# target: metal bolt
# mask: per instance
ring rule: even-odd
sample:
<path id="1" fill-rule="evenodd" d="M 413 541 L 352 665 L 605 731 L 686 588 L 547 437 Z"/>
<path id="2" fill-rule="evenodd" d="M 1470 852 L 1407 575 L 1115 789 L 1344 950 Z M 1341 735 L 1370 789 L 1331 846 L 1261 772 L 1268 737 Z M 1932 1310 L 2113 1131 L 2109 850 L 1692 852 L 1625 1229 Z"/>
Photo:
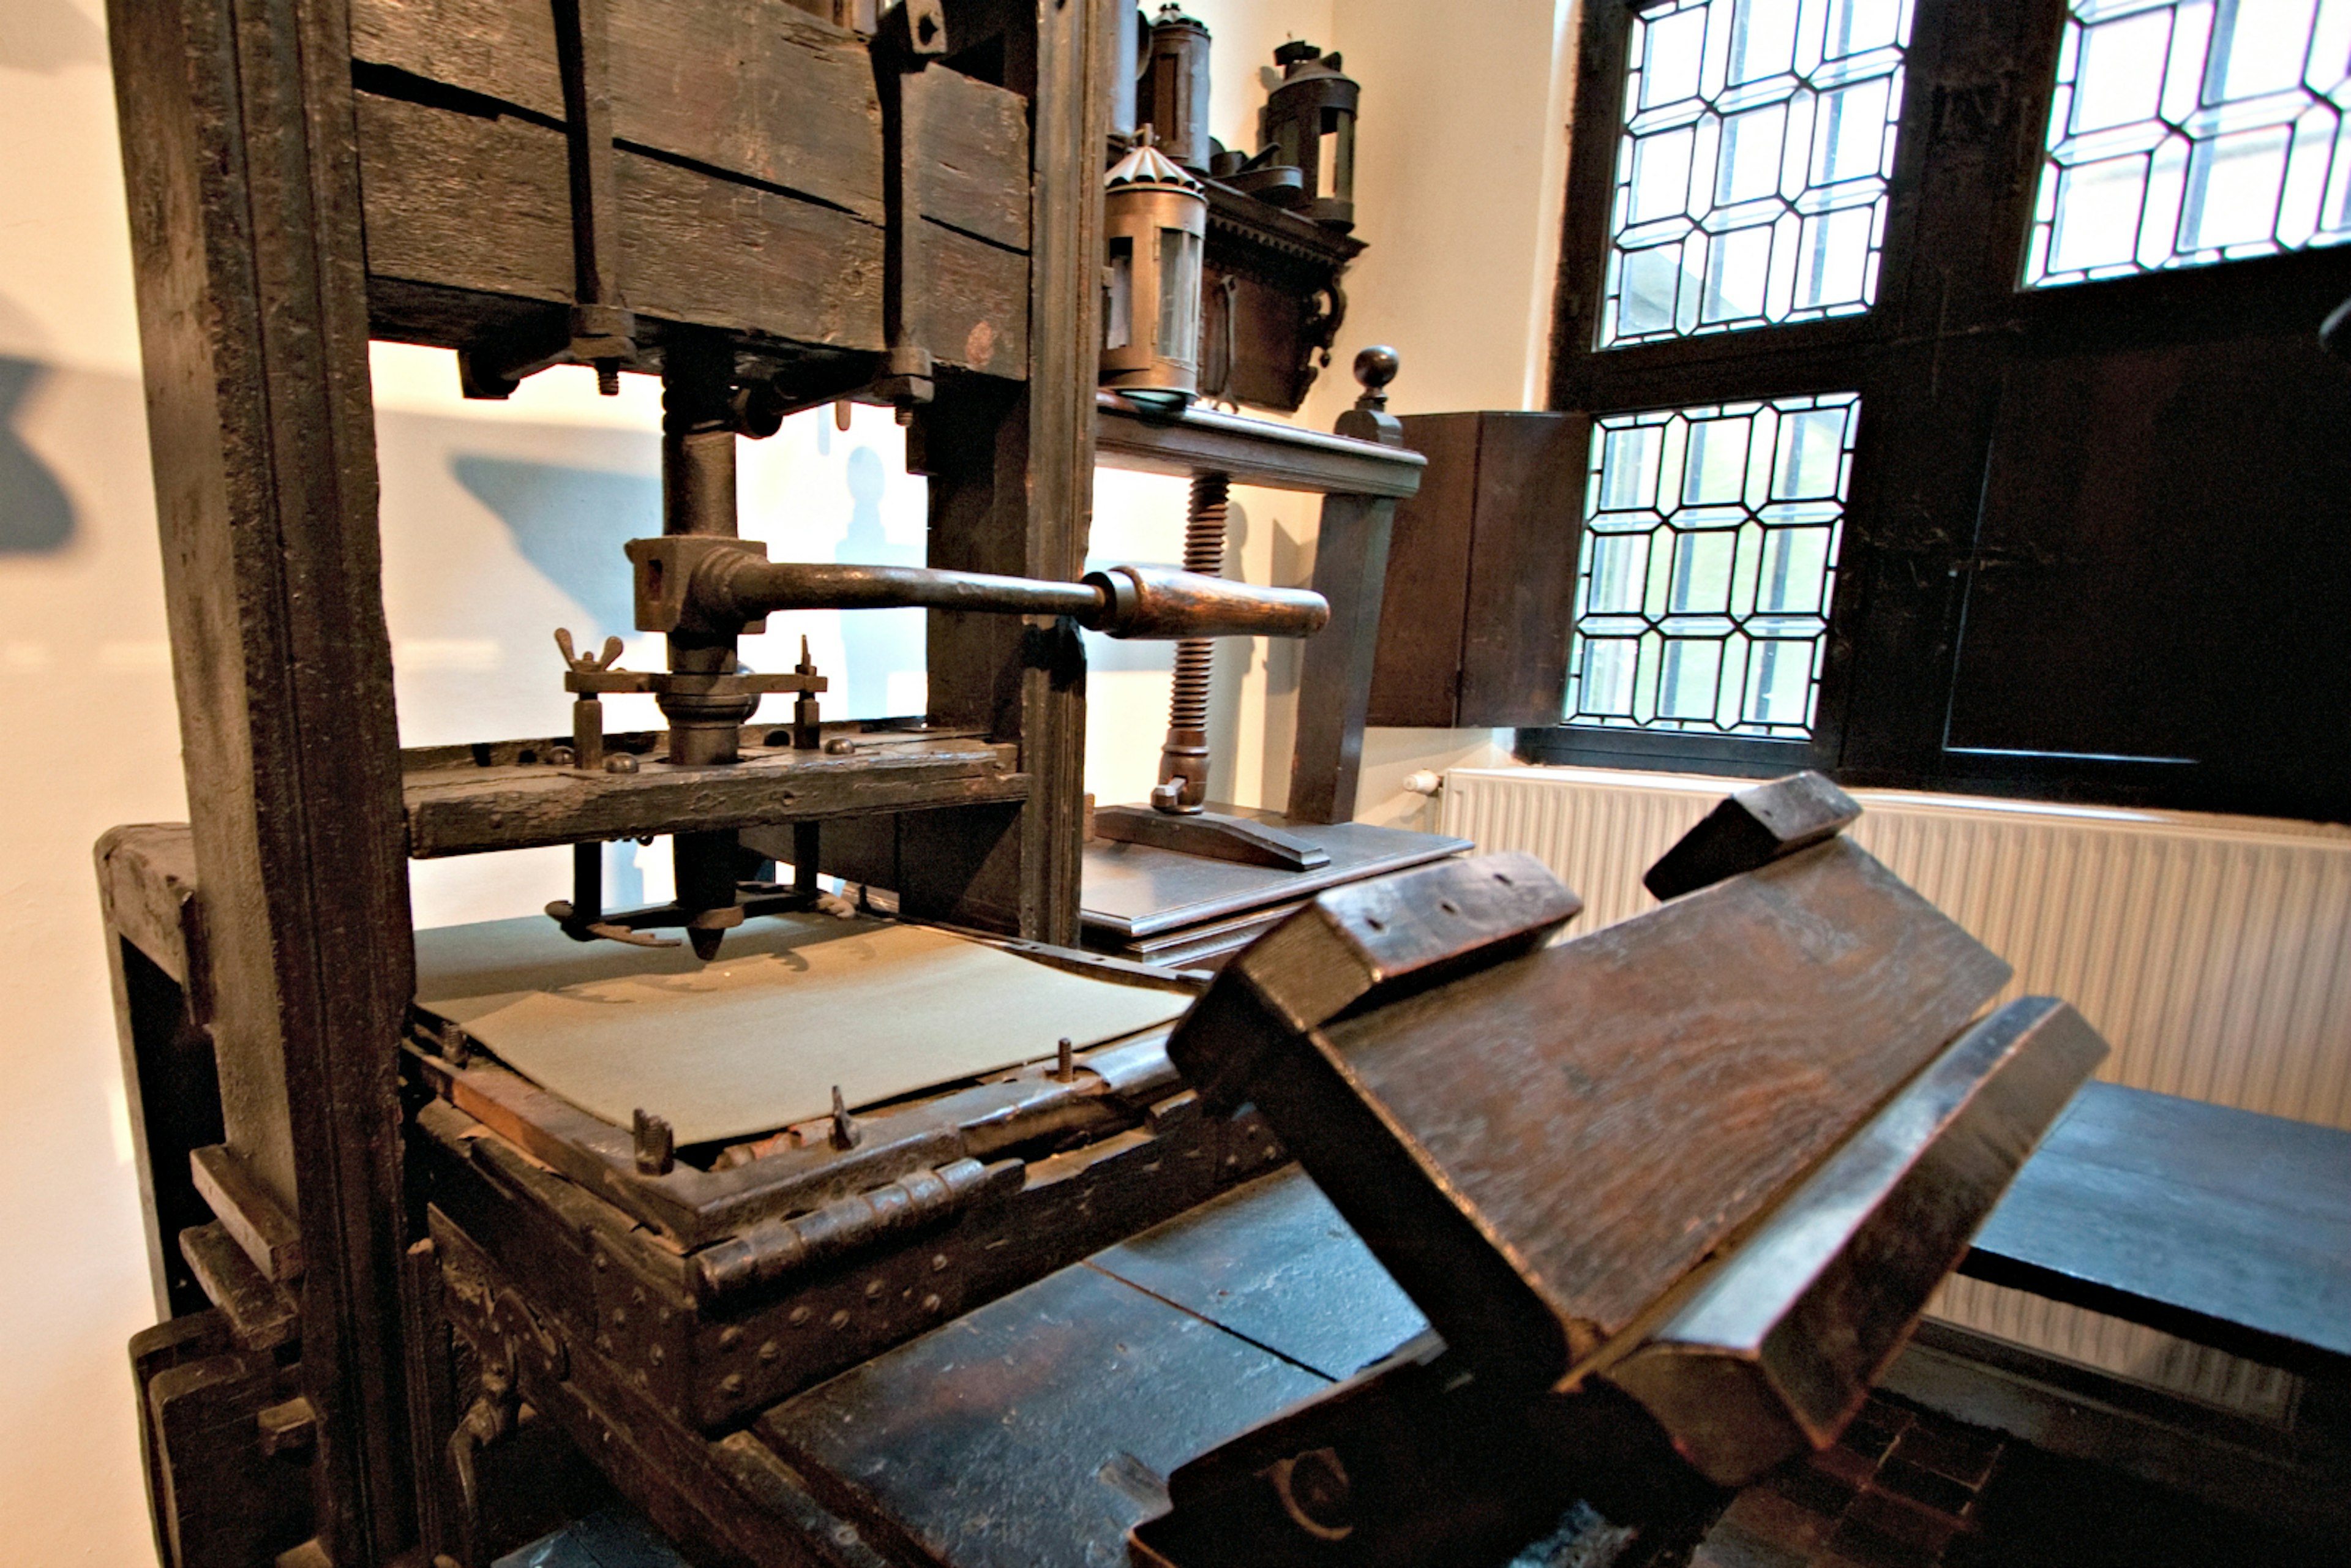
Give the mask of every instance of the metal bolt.
<path id="1" fill-rule="evenodd" d="M 878 1278 L 868 1281 L 864 1290 L 864 1294 L 867 1300 L 871 1301 L 878 1299 L 884 1290 L 883 1282 Z"/>
<path id="2" fill-rule="evenodd" d="M 719 1344 L 722 1349 L 730 1350 L 739 1345 L 745 1333 L 739 1325 L 730 1325 L 721 1331 L 719 1337 Z"/>
<path id="3" fill-rule="evenodd" d="M 810 1311 L 805 1304 L 793 1307 L 789 1316 L 789 1322 L 795 1327 L 804 1325 L 810 1318 Z"/>
<path id="4" fill-rule="evenodd" d="M 830 1326 L 835 1329 L 840 1329 L 847 1326 L 850 1321 L 850 1313 L 845 1310 L 836 1310 L 829 1319 Z"/>
<path id="5" fill-rule="evenodd" d="M 930 1267 L 934 1272 L 944 1272 L 949 1266 L 949 1259 L 946 1253 L 935 1253 L 930 1260 Z"/>
<path id="6" fill-rule="evenodd" d="M 925 1295 L 922 1303 L 923 1310 L 926 1312 L 936 1312 L 942 1307 L 942 1299 L 936 1292 Z"/>
<path id="7" fill-rule="evenodd" d="M 745 1380 L 741 1374 L 728 1374 L 721 1380 L 720 1386 L 721 1392 L 729 1396 L 738 1395 L 745 1385 Z"/>
<path id="8" fill-rule="evenodd" d="M 559 746 L 550 748 L 547 756 L 549 765 L 559 768 L 569 768 L 574 765 L 576 758 L 573 748 L 569 747 Z"/>
<path id="9" fill-rule="evenodd" d="M 665 1360 L 664 1348 L 657 1344 L 651 1347 L 648 1352 L 648 1362 L 654 1366 L 663 1365 Z"/>
<path id="10" fill-rule="evenodd" d="M 618 775 L 633 774 L 639 770 L 639 765 L 635 756 L 625 753 L 616 753 L 607 757 L 604 762 L 604 769 L 607 773 Z"/>
<path id="11" fill-rule="evenodd" d="M 758 1359 L 764 1364 L 772 1364 L 780 1358 L 780 1348 L 777 1342 L 771 1339 L 762 1343 L 757 1353 Z"/>
<path id="12" fill-rule="evenodd" d="M 613 1325 L 617 1327 L 625 1326 L 627 1320 L 627 1309 L 623 1307 L 617 1307 L 612 1310 L 611 1316 Z"/>

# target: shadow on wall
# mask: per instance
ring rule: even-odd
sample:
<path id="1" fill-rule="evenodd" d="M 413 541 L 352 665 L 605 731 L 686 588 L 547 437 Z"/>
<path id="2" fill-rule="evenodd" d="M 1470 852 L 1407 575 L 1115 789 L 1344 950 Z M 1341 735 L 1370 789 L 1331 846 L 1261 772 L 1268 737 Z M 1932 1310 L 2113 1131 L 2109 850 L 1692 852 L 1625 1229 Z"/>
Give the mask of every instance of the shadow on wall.
<path id="1" fill-rule="evenodd" d="M 45 367 L 25 360 L 0 356 L 0 556 L 51 554 L 63 549 L 72 539 L 77 523 L 70 500 L 48 465 L 27 446 L 16 427 L 18 411 L 46 373 Z"/>
<path id="2" fill-rule="evenodd" d="M 889 678 L 893 672 L 924 667 L 926 634 L 925 615 L 920 611 L 851 612 L 841 616 L 841 632 L 845 664 L 845 714 L 873 717 L 890 715 Z M 870 445 L 860 444 L 848 453 L 845 467 L 852 507 L 847 529 L 834 554 L 838 562 L 889 566 L 923 566 L 925 551 L 918 546 L 893 544 L 885 535 L 881 507 L 888 480 L 883 460 Z"/>
<path id="3" fill-rule="evenodd" d="M 452 460 L 455 477 L 507 526 L 522 558 L 591 615 L 594 627 L 574 631 L 590 643 L 607 634 L 628 634 L 633 626 L 632 578 L 622 549 L 627 539 L 658 535 L 662 528 L 660 482 L 653 476 L 487 456 L 464 455 Z"/>
<path id="4" fill-rule="evenodd" d="M 68 0 L 8 0 L 6 18 L 0 20 L 0 66 L 48 75 L 76 65 L 105 65 L 109 59 L 105 36 L 96 22 Z"/>

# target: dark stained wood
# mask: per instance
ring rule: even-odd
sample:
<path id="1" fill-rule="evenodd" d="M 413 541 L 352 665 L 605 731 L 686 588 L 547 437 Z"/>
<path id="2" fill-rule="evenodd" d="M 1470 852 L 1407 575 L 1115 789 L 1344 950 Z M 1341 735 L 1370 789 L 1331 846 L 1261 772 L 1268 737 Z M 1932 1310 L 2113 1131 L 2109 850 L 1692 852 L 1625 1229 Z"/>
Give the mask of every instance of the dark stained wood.
<path id="1" fill-rule="evenodd" d="M 143 1426 L 149 1443 L 151 1492 L 167 1568 L 225 1568 L 275 1560 L 309 1537 L 314 1527 L 308 1469 L 298 1458 L 263 1453 L 256 1423 L 263 1410 L 282 1403 L 295 1389 L 292 1374 L 277 1365 L 271 1352 L 238 1350 L 229 1342 L 215 1354 L 176 1357 L 149 1340 L 146 1358 L 134 1343 L 134 1366 L 141 1373 Z M 223 1510 L 220 1499 L 239 1498 L 243 1507 Z"/>
<path id="2" fill-rule="evenodd" d="M 1426 460 L 1420 453 L 1193 405 L 1176 419 L 1148 413 L 1109 392 L 1097 398 L 1097 444 L 1100 460 L 1108 466 L 1186 477 L 1203 470 L 1227 474 L 1234 484 L 1315 493 L 1396 497 L 1415 493 Z"/>
<path id="3" fill-rule="evenodd" d="M 1364 730 L 1376 651 L 1395 501 L 1357 495 L 1326 496 L 1321 510 L 1312 585 L 1332 605 L 1331 623 L 1305 648 L 1301 663 L 1287 816 L 1301 824 L 1352 821 L 1355 812 Z"/>
<path id="4" fill-rule="evenodd" d="M 1644 885 L 1656 899 L 1670 899 L 1793 854 L 1851 826 L 1862 814 L 1860 806 L 1820 774 L 1804 772 L 1729 795 L 1677 841 L 1644 873 Z"/>
<path id="5" fill-rule="evenodd" d="M 1081 1568 L 1115 1560 L 1125 1531 L 1161 1507 L 1166 1474 L 1193 1455 L 1328 1385 L 1323 1378 L 1090 1267 L 1076 1266 L 970 1314 L 768 1413 L 756 1432 L 810 1479 L 820 1498 L 872 1531 L 898 1535 L 930 1561 L 966 1568 Z"/>
<path id="6" fill-rule="evenodd" d="M 566 111 L 552 6 L 522 0 L 350 0 L 351 50 L 353 60 L 389 68 L 513 105 L 559 123 Z"/>
<path id="7" fill-rule="evenodd" d="M 218 1307 L 240 1349 L 257 1352 L 268 1352 L 296 1338 L 298 1326 L 298 1309 L 293 1296 L 258 1271 L 239 1243 L 222 1225 L 216 1223 L 183 1231 L 177 1244 L 211 1301 Z"/>
<path id="8" fill-rule="evenodd" d="M 683 768 L 648 759 L 636 773 L 587 775 L 549 765 L 477 767 L 466 761 L 410 771 L 405 780 L 409 852 L 423 858 L 676 831 L 738 828 L 884 810 L 917 810 L 1026 799 L 1031 780 L 1008 768 L 1008 748 L 977 741 L 945 741 L 840 755 L 770 749 L 729 767 Z"/>
<path id="9" fill-rule="evenodd" d="M 1252 1182 L 1160 1227 L 1094 1255 L 1090 1265 L 1337 1382 L 1352 1376 L 1427 1330 L 1426 1321 L 1301 1169 L 1292 1166 Z"/>
<path id="10" fill-rule="evenodd" d="M 204 893 L 225 1139 L 300 1224 L 305 1257 L 301 1389 L 318 1413 L 316 1521 L 335 1563 L 356 1568 L 391 1560 L 414 1539 L 400 1339 L 402 1223 L 394 1061 L 412 977 L 397 738 L 380 580 L 359 173 L 345 8 L 340 5 L 183 0 L 110 6 L 159 517 L 196 869 Z"/>
<path id="11" fill-rule="evenodd" d="M 1373 680 L 1366 712 L 1368 725 L 1452 728 L 1458 720 L 1473 529 L 1477 512 L 1480 415 L 1461 413 L 1405 416 L 1402 421 L 1406 446 L 1429 459 L 1417 494 L 1397 504 L 1391 537 Z"/>
<path id="12" fill-rule="evenodd" d="M 1547 1385 L 1621 1332 L 1707 1254 L 1759 1213 L 1954 1035 L 2010 970 L 1864 852 L 1839 839 L 1633 919 L 1327 1028 L 1266 1054 L 1246 1086 L 1251 1098 L 1456 1352 Z"/>
<path id="13" fill-rule="evenodd" d="M 1562 712 L 1581 531 L 1580 521 L 1590 440 L 1588 420 L 1572 415 L 1503 413 L 1482 415 L 1477 504 L 1463 630 L 1458 727 L 1504 726 L 1551 722 Z"/>
<path id="14" fill-rule="evenodd" d="M 2041 1137 L 2107 1051 L 2106 1044 L 2072 1008 L 2052 997 L 2012 1001 L 1963 1032 L 1701 1277 L 1629 1356 L 1613 1362 L 1604 1375 L 1639 1399 L 1672 1436 L 1677 1451 L 1719 1485 L 1743 1485 L 1792 1455 L 1830 1446 L 1854 1416 L 1959 1256 Z"/>
<path id="15" fill-rule="evenodd" d="M 818 199 L 878 225 L 882 220 L 881 111 L 866 48 L 855 35 L 798 10 L 754 0 L 609 0 L 612 132 L 616 141 Z M 356 0 L 352 6 L 353 57 L 561 121 L 565 111 L 550 7 L 535 0 Z"/>
<path id="16" fill-rule="evenodd" d="M 631 306 L 643 315 L 844 349 L 880 349 L 882 229 L 849 213 L 623 151 L 615 159 L 622 241 L 622 267 Z M 375 277 L 455 290 L 568 304 L 575 296 L 568 154 L 562 132 L 511 116 L 488 120 L 364 92 L 359 96 L 370 270 Z"/>
<path id="17" fill-rule="evenodd" d="M 1589 435 L 1588 420 L 1562 413 L 1484 413 L 1405 416 L 1401 422 L 1406 444 L 1429 455 L 1432 463 L 1421 493 L 1398 504 L 1390 550 L 1368 724 L 1437 727 L 1542 725 L 1557 722 L 1563 699 Z"/>
<path id="18" fill-rule="evenodd" d="M 1024 254 L 1029 246 L 1029 102 L 1021 95 L 942 67 L 912 73 L 904 83 L 911 117 L 919 116 L 916 158 L 910 171 L 914 208 L 931 221 Z"/>
<path id="19" fill-rule="evenodd" d="M 926 268 L 915 314 L 925 339 L 937 361 L 1007 379 L 1020 380 L 1029 355 L 1029 327 L 1032 306 L 1028 299 L 1029 257 L 926 220 L 923 223 Z"/>
<path id="20" fill-rule="evenodd" d="M 2340 1378 L 2351 1361 L 2351 1133 L 2105 1083 L 2086 1085 L 1977 1237 L 1960 1272 L 2147 1324 L 2239 1355 Z"/>

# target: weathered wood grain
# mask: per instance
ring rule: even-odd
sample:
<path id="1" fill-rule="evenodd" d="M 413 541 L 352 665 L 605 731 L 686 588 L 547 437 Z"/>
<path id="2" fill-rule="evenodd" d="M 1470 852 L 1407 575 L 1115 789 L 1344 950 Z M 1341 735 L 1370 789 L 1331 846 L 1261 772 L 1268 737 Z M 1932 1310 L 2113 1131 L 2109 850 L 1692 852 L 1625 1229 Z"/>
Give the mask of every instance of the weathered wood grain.
<path id="1" fill-rule="evenodd" d="M 914 208 L 930 220 L 1024 253 L 1029 245 L 1029 101 L 1019 94 L 944 68 L 913 73 L 902 86 L 904 108 L 916 134 L 916 155 L 910 169 Z"/>
<path id="2" fill-rule="evenodd" d="M 882 230 L 845 212 L 623 151 L 615 165 L 622 227 L 622 274 L 629 303 L 641 315 L 848 350 L 880 350 Z M 568 152 L 562 133 L 524 120 L 460 114 L 362 92 L 358 97 L 369 271 L 375 277 L 567 305 L 575 298 Z"/>
<path id="3" fill-rule="evenodd" d="M 881 114 L 867 49 L 858 36 L 791 7 L 753 0 L 610 0 L 611 131 L 617 141 L 805 194 L 879 223 L 883 217 Z M 353 57 L 507 103 L 560 122 L 565 111 L 551 9 L 545 0 L 353 0 Z"/>
<path id="4" fill-rule="evenodd" d="M 356 62 L 382 66 L 507 103 L 559 122 L 565 114 L 565 101 L 558 57 L 553 5 L 543 0 L 350 0 L 351 54 Z"/>
<path id="5" fill-rule="evenodd" d="M 1555 1380 L 1628 1326 L 1704 1258 L 1761 1214 L 1963 1026 L 2010 970 L 1861 850 L 1840 839 L 1631 920 L 1334 1026 L 1273 1057 L 1250 1085 L 1257 1104 L 1456 1350 L 1508 1365 L 1514 1376 Z"/>
<path id="6" fill-rule="evenodd" d="M 661 832 L 739 828 L 835 816 L 1023 800 L 1030 779 L 1008 767 L 1004 749 L 975 742 L 928 752 L 770 757 L 724 767 L 676 768 L 654 761 L 637 773 L 587 775 L 551 767 L 456 768 L 411 773 L 406 784 L 410 854 L 418 859 Z"/>

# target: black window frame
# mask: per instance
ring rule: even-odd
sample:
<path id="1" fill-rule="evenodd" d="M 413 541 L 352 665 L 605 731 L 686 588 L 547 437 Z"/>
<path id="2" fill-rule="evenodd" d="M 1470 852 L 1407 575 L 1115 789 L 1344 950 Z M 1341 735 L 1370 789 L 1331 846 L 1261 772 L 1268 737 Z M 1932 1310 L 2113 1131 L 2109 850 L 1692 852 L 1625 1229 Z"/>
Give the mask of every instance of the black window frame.
<path id="1" fill-rule="evenodd" d="M 1812 739 L 1800 741 L 1566 724 L 1518 730 L 1516 753 L 1523 761 L 1765 777 L 1810 767 L 1851 784 L 2339 818 L 2351 814 L 2351 785 L 2266 790 L 2217 768 L 2080 754 L 1967 752 L 1946 746 L 1970 591 L 1977 573 L 2011 565 L 1980 545 L 1980 505 L 2008 361 L 2028 336 L 2127 343 L 2158 321 L 2224 333 L 2252 295 L 2308 311 L 2312 335 L 2330 302 L 2351 293 L 2351 245 L 2041 287 L 2022 284 L 2067 0 L 1916 0 L 1876 303 L 1856 315 L 1597 348 L 1633 16 L 1657 0 L 1591 0 L 1584 11 L 1552 347 L 1549 408 L 1592 415 L 1828 392 L 1858 392 L 1861 408 Z"/>

